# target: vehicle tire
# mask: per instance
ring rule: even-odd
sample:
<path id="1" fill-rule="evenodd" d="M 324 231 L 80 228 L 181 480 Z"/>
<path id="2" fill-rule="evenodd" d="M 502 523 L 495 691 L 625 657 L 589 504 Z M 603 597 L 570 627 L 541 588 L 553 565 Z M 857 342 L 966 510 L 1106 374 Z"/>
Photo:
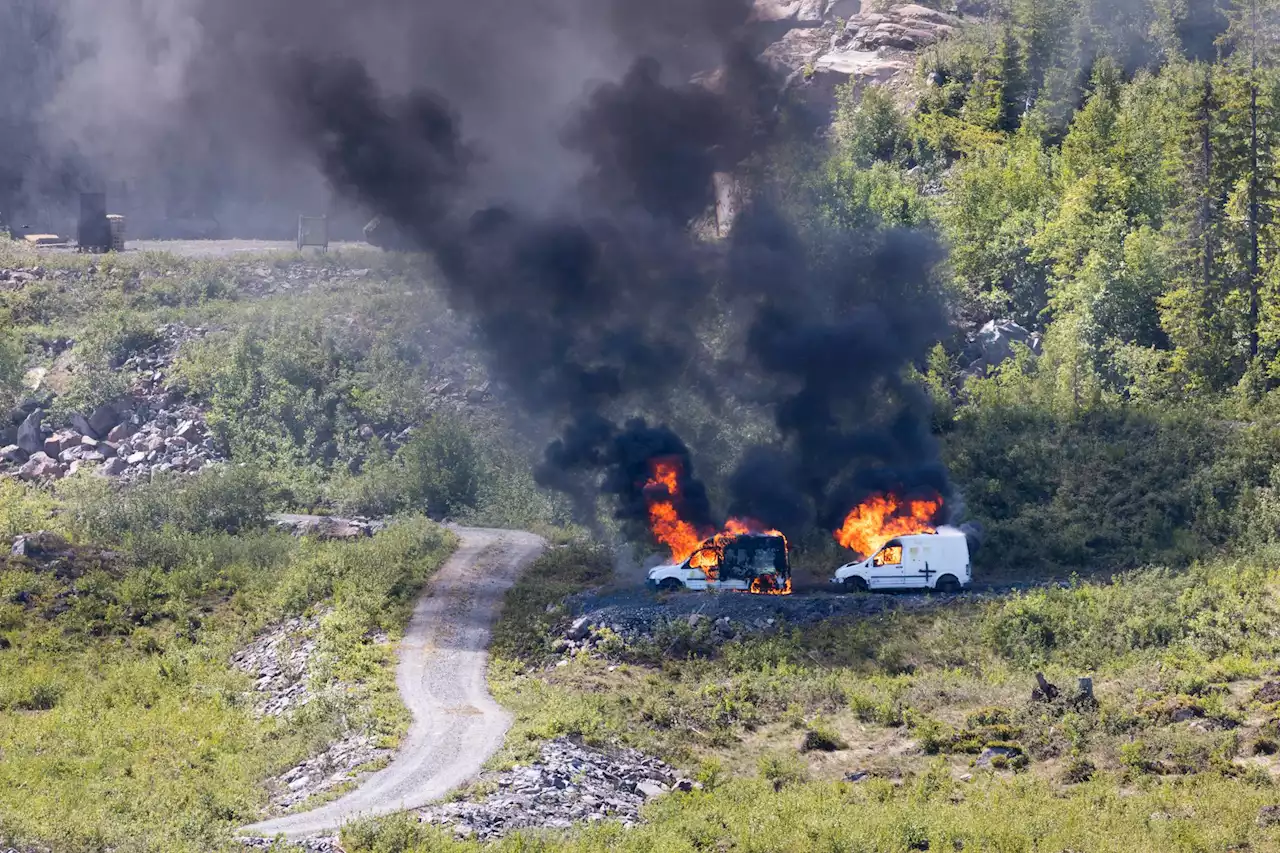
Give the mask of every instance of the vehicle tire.
<path id="1" fill-rule="evenodd" d="M 661 581 L 658 586 L 659 590 L 666 592 L 672 592 L 681 590 L 684 586 L 677 578 L 666 578 Z"/>
<path id="2" fill-rule="evenodd" d="M 846 592 L 866 592 L 870 590 L 866 579 L 859 576 L 851 576 L 843 581 L 843 587 Z"/>
<path id="3" fill-rule="evenodd" d="M 959 592 L 961 588 L 959 581 L 955 576 L 948 574 L 940 577 L 935 586 L 935 591 L 950 594 Z"/>

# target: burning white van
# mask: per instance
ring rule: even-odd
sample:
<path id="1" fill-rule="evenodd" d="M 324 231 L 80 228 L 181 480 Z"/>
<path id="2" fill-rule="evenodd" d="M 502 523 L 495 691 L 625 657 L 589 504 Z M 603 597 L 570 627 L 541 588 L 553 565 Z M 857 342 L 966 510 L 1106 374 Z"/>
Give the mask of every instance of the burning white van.
<path id="1" fill-rule="evenodd" d="M 648 570 L 648 586 L 663 591 L 690 590 L 724 590 L 765 594 L 784 595 L 792 592 L 787 540 L 781 533 L 771 533 L 720 534 L 708 540 L 687 559 L 680 563 L 661 565 Z"/>
<path id="2" fill-rule="evenodd" d="M 901 535 L 890 540 L 871 556 L 859 562 L 849 563 L 837 569 L 832 582 L 849 591 L 871 591 L 917 589 L 930 589 L 942 592 L 955 592 L 968 587 L 972 580 L 968 540 L 965 533 L 955 527 L 941 526 L 936 532 Z"/>

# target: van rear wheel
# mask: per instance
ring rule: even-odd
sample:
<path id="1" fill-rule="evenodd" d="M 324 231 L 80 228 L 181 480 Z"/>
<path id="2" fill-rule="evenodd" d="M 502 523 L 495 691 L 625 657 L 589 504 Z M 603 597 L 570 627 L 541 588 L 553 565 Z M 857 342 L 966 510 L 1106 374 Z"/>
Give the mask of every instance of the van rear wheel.
<path id="1" fill-rule="evenodd" d="M 944 575 L 938 579 L 935 587 L 936 591 L 946 593 L 955 593 L 960 591 L 961 587 L 957 578 L 952 575 Z"/>
<path id="2" fill-rule="evenodd" d="M 672 578 L 666 578 L 661 581 L 658 586 L 660 590 L 667 592 L 672 592 L 677 591 L 683 588 L 683 584 L 678 579 Z"/>
<path id="3" fill-rule="evenodd" d="M 859 576 L 851 576 L 843 581 L 843 587 L 846 592 L 867 592 L 869 589 L 866 579 Z"/>

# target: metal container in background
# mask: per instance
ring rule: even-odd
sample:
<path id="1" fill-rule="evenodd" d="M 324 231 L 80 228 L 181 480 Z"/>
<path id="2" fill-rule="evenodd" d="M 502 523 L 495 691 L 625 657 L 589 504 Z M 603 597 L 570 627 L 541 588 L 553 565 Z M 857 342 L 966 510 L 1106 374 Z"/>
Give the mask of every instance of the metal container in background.
<path id="1" fill-rule="evenodd" d="M 111 230 L 107 219 L 106 198 L 105 193 L 80 193 L 80 214 L 77 235 L 77 241 L 80 251 L 105 252 L 111 249 Z"/>
<path id="2" fill-rule="evenodd" d="M 327 252 L 329 243 L 328 228 L 328 216 L 310 216 L 300 215 L 299 220 L 297 246 L 298 251 L 302 251 L 306 246 L 314 247 L 323 252 Z"/>
<path id="3" fill-rule="evenodd" d="M 121 215 L 112 215 L 108 214 L 106 217 L 109 226 L 110 240 L 110 247 L 112 251 L 121 252 L 125 252 L 126 230 L 125 216 Z"/>

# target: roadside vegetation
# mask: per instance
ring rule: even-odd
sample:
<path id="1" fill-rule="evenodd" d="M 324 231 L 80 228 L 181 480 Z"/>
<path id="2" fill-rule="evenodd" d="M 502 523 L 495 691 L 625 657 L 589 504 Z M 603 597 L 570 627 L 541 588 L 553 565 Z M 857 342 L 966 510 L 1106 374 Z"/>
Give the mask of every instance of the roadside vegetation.
<path id="1" fill-rule="evenodd" d="M 319 750 L 347 727 L 375 735 L 389 747 L 404 733 L 409 722 L 394 683 L 391 653 L 369 639 L 376 631 L 401 632 L 419 588 L 453 548 L 453 536 L 422 517 L 407 516 L 374 538 L 351 543 L 305 541 L 265 527 L 263 480 L 242 468 L 205 473 L 185 482 L 155 482 L 132 490 L 124 501 L 90 478 L 67 480 L 52 494 L 0 481 L 0 530 L 6 537 L 41 529 L 57 537 L 50 553 L 0 558 L 0 836 L 14 843 L 47 844 L 60 851 L 203 851 L 235 848 L 230 831 L 257 816 L 266 799 L 262 781 Z M 301 613 L 320 615 L 320 659 L 313 685 L 344 684 L 285 718 L 257 718 L 253 709 L 252 682 L 230 665 L 231 654 L 264 627 Z"/>
<path id="2" fill-rule="evenodd" d="M 609 579 L 610 563 L 592 546 L 570 545 L 548 552 L 510 593 L 496 633 L 490 685 L 517 719 L 499 764 L 528 761 L 545 738 L 579 734 L 591 743 L 634 745 L 670 760 L 702 785 L 701 791 L 671 794 L 649 805 L 641 828 L 587 827 L 565 833 L 522 833 L 486 849 L 579 851 L 743 849 L 750 850 L 1178 850 L 1280 849 L 1275 830 L 1258 821 L 1260 809 L 1280 800 L 1276 784 L 1280 695 L 1275 659 L 1280 651 L 1280 581 L 1274 548 L 1178 570 L 1147 569 L 1106 582 L 1085 581 L 917 612 L 739 637 L 724 644 L 708 643 L 709 624 L 674 624 L 652 644 L 633 645 L 616 638 L 566 659 L 553 646 L 569 622 L 552 595 Z M 383 852 L 481 849 L 404 818 L 353 826 L 342 837 L 350 850 Z M 1059 690 L 1054 697 L 1033 696 L 1038 672 Z M 1093 699 L 1077 693 L 1077 676 L 1093 677 Z"/>

